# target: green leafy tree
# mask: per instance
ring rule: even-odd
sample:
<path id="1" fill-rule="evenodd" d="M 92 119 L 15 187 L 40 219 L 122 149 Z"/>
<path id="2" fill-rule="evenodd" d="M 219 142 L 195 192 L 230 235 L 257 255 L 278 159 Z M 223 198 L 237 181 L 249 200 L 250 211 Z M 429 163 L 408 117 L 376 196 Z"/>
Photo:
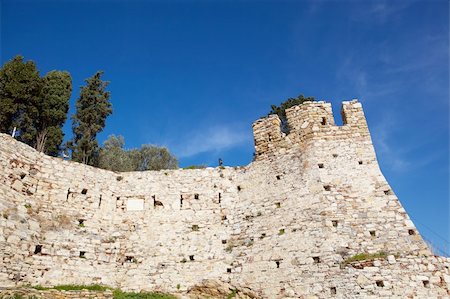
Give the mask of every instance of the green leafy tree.
<path id="1" fill-rule="evenodd" d="M 103 148 L 100 149 L 99 156 L 99 167 L 104 169 L 123 172 L 128 171 L 134 171 L 133 162 L 131 158 L 130 153 L 124 149 L 124 138 L 121 136 L 110 135 L 104 143 Z"/>
<path id="2" fill-rule="evenodd" d="M 281 121 L 281 127 L 282 131 L 286 133 L 289 132 L 289 129 L 287 121 L 286 113 L 286 109 L 287 109 L 294 106 L 299 105 L 307 101 L 315 101 L 315 97 L 306 97 L 302 94 L 295 98 L 289 98 L 278 106 L 275 105 L 271 105 L 271 110 L 268 115 L 274 114 L 278 115 Z"/>
<path id="3" fill-rule="evenodd" d="M 140 149 L 136 150 L 132 150 L 130 153 L 133 164 L 134 170 L 138 171 L 153 170 L 170 169 L 174 169 L 178 168 L 178 162 L 177 158 L 170 153 L 168 149 L 164 147 L 160 147 L 152 145 L 142 145 Z"/>
<path id="4" fill-rule="evenodd" d="M 38 114 L 39 95 L 41 86 L 41 82 L 39 73 L 34 62 L 30 61 L 24 62 L 24 58 L 19 55 L 4 64 L 0 71 L 0 132 L 11 133 L 14 127 L 17 127 L 18 139 L 30 145 L 33 145 L 36 132 L 33 123 Z"/>
<path id="5" fill-rule="evenodd" d="M 173 169 L 178 168 L 178 160 L 171 154 L 167 148 L 150 145 L 143 145 L 140 149 L 124 150 L 124 138 L 121 136 L 110 135 L 108 139 L 104 142 L 104 146 L 100 149 L 99 156 L 99 167 L 105 169 L 116 171 L 139 171 L 150 170 Z"/>
<path id="6" fill-rule="evenodd" d="M 98 153 L 99 147 L 96 138 L 97 134 L 102 131 L 105 126 L 106 119 L 112 112 L 112 106 L 109 100 L 111 94 L 105 89 L 110 82 L 102 81 L 101 77 L 103 72 L 99 71 L 93 76 L 85 80 L 86 86 L 82 87 L 79 98 L 76 104 L 76 113 L 72 116 L 73 124 L 72 128 L 74 135 L 73 139 L 69 141 L 68 146 L 72 151 L 72 160 L 91 165 L 96 165 L 98 162 Z"/>
<path id="7" fill-rule="evenodd" d="M 42 86 L 40 94 L 40 101 L 37 107 L 38 112 L 38 116 L 35 121 L 36 136 L 35 147 L 38 151 L 44 151 L 48 154 L 57 155 L 64 135 L 62 131 L 62 127 L 67 118 L 67 115 L 69 107 L 69 101 L 72 89 L 71 75 L 67 72 L 55 71 L 51 71 L 42 78 Z"/>

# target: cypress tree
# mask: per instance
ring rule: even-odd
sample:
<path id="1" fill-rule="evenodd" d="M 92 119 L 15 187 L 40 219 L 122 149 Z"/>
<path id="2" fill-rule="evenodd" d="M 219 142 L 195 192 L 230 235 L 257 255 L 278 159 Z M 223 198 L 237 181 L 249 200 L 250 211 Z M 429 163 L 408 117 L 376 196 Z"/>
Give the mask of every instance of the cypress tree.
<path id="1" fill-rule="evenodd" d="M 96 138 L 98 133 L 102 131 L 105 126 L 106 119 L 112 112 L 112 106 L 109 100 L 111 94 L 105 89 L 110 82 L 102 81 L 101 77 L 103 72 L 99 71 L 93 76 L 85 80 L 86 86 L 82 87 L 79 98 L 76 103 L 76 112 L 72 117 L 73 123 L 72 128 L 74 136 L 72 140 L 68 142 L 68 146 L 72 151 L 72 160 L 87 164 L 96 166 L 98 159 L 98 153 L 99 149 L 98 142 Z"/>

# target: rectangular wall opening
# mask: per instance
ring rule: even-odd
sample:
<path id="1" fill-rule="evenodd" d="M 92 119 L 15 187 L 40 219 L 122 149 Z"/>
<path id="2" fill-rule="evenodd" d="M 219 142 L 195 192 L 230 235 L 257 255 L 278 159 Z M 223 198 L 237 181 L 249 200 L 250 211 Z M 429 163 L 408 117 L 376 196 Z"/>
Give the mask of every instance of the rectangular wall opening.
<path id="1" fill-rule="evenodd" d="M 85 227 L 85 219 L 78 219 L 78 226 L 81 227 Z"/>
<path id="2" fill-rule="evenodd" d="M 199 194 L 194 194 L 194 199 L 198 200 L 199 198 Z"/>
<path id="3" fill-rule="evenodd" d="M 199 226 L 197 225 L 192 225 L 192 231 L 199 231 Z"/>
<path id="4" fill-rule="evenodd" d="M 81 194 L 86 195 L 88 191 L 87 189 L 82 189 Z"/>
<path id="5" fill-rule="evenodd" d="M 408 232 L 409 235 L 415 235 L 416 233 L 413 229 L 409 229 Z"/>
<path id="6" fill-rule="evenodd" d="M 314 259 L 313 260 L 315 264 L 317 264 L 321 262 L 320 257 L 316 256 L 312 258 Z"/>
<path id="7" fill-rule="evenodd" d="M 429 288 L 430 286 L 430 282 L 427 280 L 423 280 L 423 285 L 425 288 Z"/>
<path id="8" fill-rule="evenodd" d="M 190 261 L 194 261 L 195 259 L 194 260 L 194 255 L 189 255 L 189 259 Z"/>
<path id="9" fill-rule="evenodd" d="M 336 295 L 336 287 L 331 287 L 330 290 L 331 295 Z"/>
<path id="10" fill-rule="evenodd" d="M 333 227 L 337 227 L 338 225 L 338 221 L 336 220 L 332 220 L 332 225 Z"/>
<path id="11" fill-rule="evenodd" d="M 377 280 L 376 283 L 377 287 L 384 287 L 384 282 L 380 280 Z"/>
<path id="12" fill-rule="evenodd" d="M 369 232 L 371 237 L 376 237 L 376 231 L 372 230 L 370 231 Z"/>
<path id="13" fill-rule="evenodd" d="M 324 185 L 323 187 L 325 191 L 331 191 L 331 186 L 329 185 Z"/>
<path id="14" fill-rule="evenodd" d="M 318 169 L 319 167 L 320 169 L 324 168 L 324 164 L 323 163 L 319 163 L 318 165 Z"/>
<path id="15" fill-rule="evenodd" d="M 385 190 L 384 193 L 386 195 L 393 195 L 393 194 L 392 190 L 388 189 L 389 190 Z"/>
<path id="16" fill-rule="evenodd" d="M 133 256 L 126 256 L 125 258 L 125 262 L 133 263 L 137 261 L 136 260 Z"/>
<path id="17" fill-rule="evenodd" d="M 42 249 L 43 245 L 36 245 L 35 247 L 34 254 L 38 254 L 42 253 Z"/>
<path id="18" fill-rule="evenodd" d="M 85 257 L 86 253 L 85 251 L 80 251 L 79 254 L 80 259 L 81 258 L 85 258 L 86 256 Z"/>

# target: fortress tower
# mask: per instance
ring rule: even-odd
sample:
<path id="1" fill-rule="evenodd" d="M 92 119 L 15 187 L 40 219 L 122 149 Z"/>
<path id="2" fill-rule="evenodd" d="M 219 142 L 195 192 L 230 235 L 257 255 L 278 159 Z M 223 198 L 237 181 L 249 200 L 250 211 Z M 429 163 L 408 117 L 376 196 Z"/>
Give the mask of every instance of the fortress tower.
<path id="1" fill-rule="evenodd" d="M 342 103 L 343 126 L 335 126 L 331 103 L 309 102 L 287 109 L 288 135 L 280 130 L 280 119 L 274 114 L 253 123 L 255 146 L 255 161 L 244 167 L 224 167 L 193 170 L 171 170 L 117 173 L 46 156 L 4 134 L 0 135 L 0 286 L 80 284 L 102 284 L 127 290 L 159 290 L 185 297 L 193 296 L 199 289 L 222 285 L 233 286 L 243 298 L 448 298 L 450 294 L 450 259 L 433 255 L 423 240 L 380 171 L 361 104 L 355 100 Z M 355 257 L 363 254 L 364 261 L 355 261 Z"/>

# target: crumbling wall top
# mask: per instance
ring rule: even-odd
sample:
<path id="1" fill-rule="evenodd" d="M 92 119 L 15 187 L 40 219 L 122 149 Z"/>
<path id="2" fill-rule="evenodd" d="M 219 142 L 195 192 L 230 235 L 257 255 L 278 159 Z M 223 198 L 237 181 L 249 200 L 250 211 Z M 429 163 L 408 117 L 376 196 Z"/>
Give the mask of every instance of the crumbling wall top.
<path id="1" fill-rule="evenodd" d="M 328 137 L 332 136 L 345 139 L 356 138 L 370 140 L 370 136 L 361 103 L 357 99 L 350 101 L 344 101 L 341 108 L 342 126 L 336 126 L 334 118 L 331 103 L 320 101 L 315 102 L 309 101 L 299 105 L 286 109 L 287 124 L 288 132 L 282 132 L 281 127 L 282 122 L 277 115 L 270 115 L 260 119 L 253 123 L 253 129 L 255 145 L 255 153 L 256 157 L 262 157 L 266 155 L 275 153 L 278 148 L 293 148 L 306 143 L 312 139 Z"/>

